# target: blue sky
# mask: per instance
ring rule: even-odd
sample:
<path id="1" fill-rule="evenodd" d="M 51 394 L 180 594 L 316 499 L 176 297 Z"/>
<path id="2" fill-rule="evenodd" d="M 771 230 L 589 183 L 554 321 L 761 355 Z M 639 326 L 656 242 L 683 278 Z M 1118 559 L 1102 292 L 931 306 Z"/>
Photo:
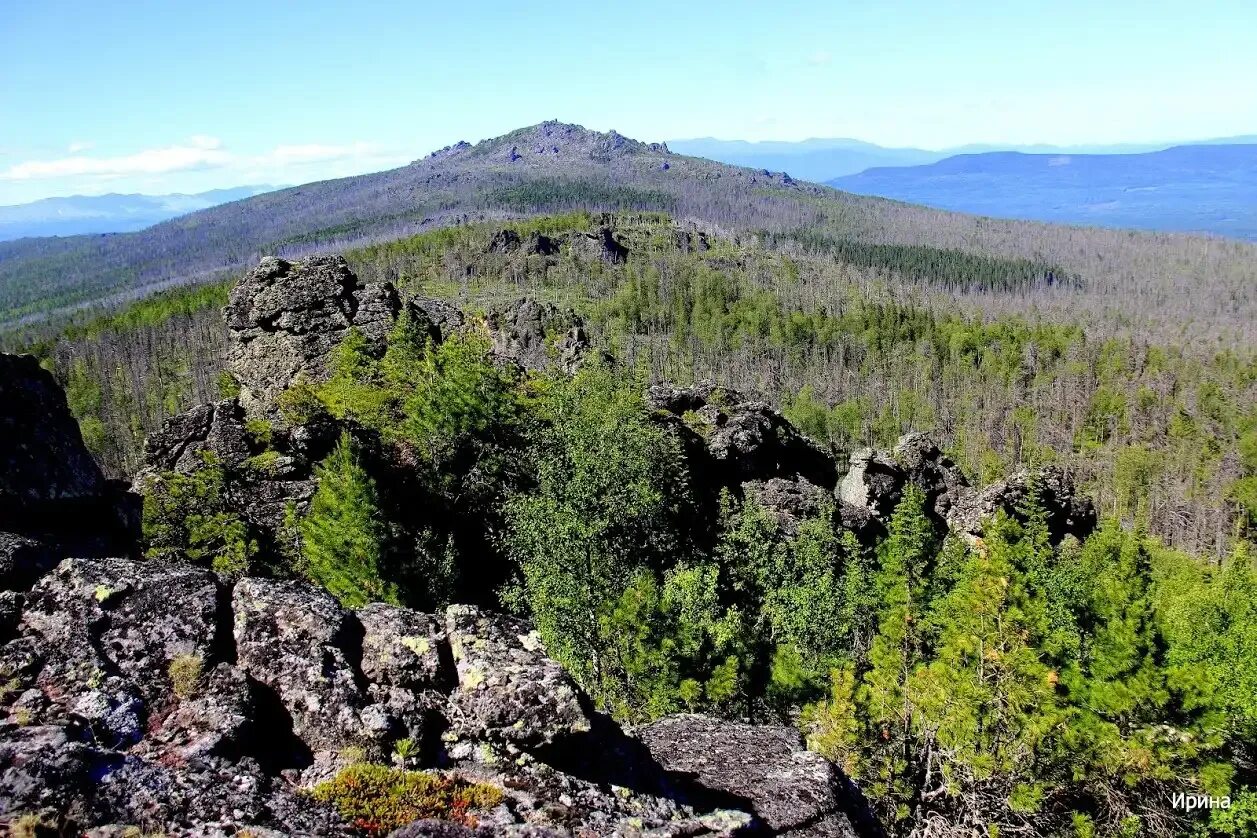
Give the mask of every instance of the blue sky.
<path id="1" fill-rule="evenodd" d="M 1074 144 L 1175 140 L 1257 133 L 1257 4 L 1250 0 L 1090 0 L 980 2 L 960 0 L 697 2 L 428 2 L 241 2 L 4 0 L 0 5 L 0 204 L 73 193 L 193 191 L 245 183 L 291 183 L 393 167 L 458 139 L 477 140 L 552 117 L 647 140 L 708 136 L 754 140 L 853 137 L 883 144 L 939 148 L 973 142 Z"/>

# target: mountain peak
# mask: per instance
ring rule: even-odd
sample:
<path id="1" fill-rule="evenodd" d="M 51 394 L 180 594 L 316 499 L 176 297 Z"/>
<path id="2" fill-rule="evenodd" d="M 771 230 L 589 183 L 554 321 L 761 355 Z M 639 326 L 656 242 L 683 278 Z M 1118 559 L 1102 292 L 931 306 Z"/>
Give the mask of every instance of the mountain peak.
<path id="1" fill-rule="evenodd" d="M 527 157 L 560 158 L 582 158 L 602 161 L 644 153 L 670 153 L 665 143 L 647 143 L 626 137 L 613 129 L 606 132 L 601 132 L 556 120 L 548 120 L 538 124 L 514 130 L 504 135 L 483 140 L 475 145 L 462 141 L 432 153 L 426 160 L 442 160 L 462 155 L 500 158 L 505 162 L 513 162 Z"/>

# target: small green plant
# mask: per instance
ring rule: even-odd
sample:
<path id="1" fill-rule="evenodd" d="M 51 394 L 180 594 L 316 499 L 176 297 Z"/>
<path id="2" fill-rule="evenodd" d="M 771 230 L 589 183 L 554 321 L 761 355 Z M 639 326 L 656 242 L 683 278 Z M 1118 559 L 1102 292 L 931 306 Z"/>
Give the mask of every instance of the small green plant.
<path id="1" fill-rule="evenodd" d="M 245 422 L 245 431 L 254 447 L 258 449 L 265 449 L 270 447 L 273 435 L 273 427 L 267 419 L 251 419 Z"/>
<path id="2" fill-rule="evenodd" d="M 180 698 L 188 698 L 195 693 L 202 677 L 204 661 L 200 655 L 192 653 L 184 653 L 176 656 L 169 665 L 168 672 L 175 695 Z"/>
<path id="3" fill-rule="evenodd" d="M 29 726 L 33 720 L 33 715 L 31 710 L 26 707 L 19 707 L 12 710 L 12 718 L 15 724 L 21 727 Z"/>
<path id="4" fill-rule="evenodd" d="M 370 835 L 382 835 L 420 819 L 435 818 L 469 826 L 477 825 L 474 812 L 490 809 L 502 801 L 502 790 L 488 784 L 467 781 L 454 776 L 432 772 L 408 771 L 375 764 L 358 764 L 344 769 L 332 779 L 317 786 L 309 792 L 315 799 L 332 805 L 345 818 Z"/>
<path id="5" fill-rule="evenodd" d="M 327 411 L 326 407 L 318 397 L 316 389 L 308 383 L 300 382 L 291 386 L 277 396 L 276 403 L 282 416 L 290 425 L 300 425 L 305 424 L 322 415 L 326 415 Z"/>
<path id="6" fill-rule="evenodd" d="M 231 373 L 225 371 L 220 374 L 215 382 L 220 398 L 226 400 L 238 397 L 241 391 L 240 385 Z"/>
<path id="7" fill-rule="evenodd" d="M 416 748 L 416 741 L 412 738 L 405 738 L 395 742 L 393 753 L 395 762 L 397 762 L 399 766 L 404 768 L 408 763 L 409 759 L 414 755 Z"/>

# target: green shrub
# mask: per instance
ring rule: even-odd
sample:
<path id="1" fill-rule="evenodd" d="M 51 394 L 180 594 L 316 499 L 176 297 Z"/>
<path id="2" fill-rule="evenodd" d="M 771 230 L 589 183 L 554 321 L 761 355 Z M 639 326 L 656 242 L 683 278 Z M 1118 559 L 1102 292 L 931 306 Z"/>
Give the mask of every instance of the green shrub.
<path id="1" fill-rule="evenodd" d="M 489 809 L 502 801 L 502 791 L 493 786 L 433 772 L 407 771 L 374 764 L 359 764 L 343 769 L 334 778 L 315 787 L 310 793 L 315 799 L 333 805 L 342 816 L 369 834 L 382 835 L 420 819 L 434 818 L 470 826 L 476 825 L 475 812 Z"/>

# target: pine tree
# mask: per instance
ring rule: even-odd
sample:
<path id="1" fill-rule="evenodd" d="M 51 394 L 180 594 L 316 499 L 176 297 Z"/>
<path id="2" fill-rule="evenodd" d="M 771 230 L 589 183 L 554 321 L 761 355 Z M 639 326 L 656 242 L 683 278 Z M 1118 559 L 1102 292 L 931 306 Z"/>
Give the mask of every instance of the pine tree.
<path id="1" fill-rule="evenodd" d="M 311 502 L 309 511 L 300 524 L 308 576 L 323 586 L 347 607 L 356 608 L 377 601 L 397 603 L 397 591 L 395 585 L 381 576 L 386 532 L 378 507 L 375 484 L 358 460 L 351 438 L 345 433 L 331 454 L 316 470 L 318 488 Z"/>
<path id="2" fill-rule="evenodd" d="M 925 512 L 925 495 L 910 484 L 891 518 L 889 537 L 879 552 L 880 563 L 873 582 L 881 604 L 877 631 L 869 651 L 869 667 L 858 695 L 874 745 L 869 761 L 873 795 L 893 799 L 911 796 L 907 786 L 916 749 L 914 741 L 914 697 L 911 693 L 911 675 L 922 662 L 924 638 L 922 634 L 926 584 L 937 551 L 936 538 L 932 524 Z"/>

